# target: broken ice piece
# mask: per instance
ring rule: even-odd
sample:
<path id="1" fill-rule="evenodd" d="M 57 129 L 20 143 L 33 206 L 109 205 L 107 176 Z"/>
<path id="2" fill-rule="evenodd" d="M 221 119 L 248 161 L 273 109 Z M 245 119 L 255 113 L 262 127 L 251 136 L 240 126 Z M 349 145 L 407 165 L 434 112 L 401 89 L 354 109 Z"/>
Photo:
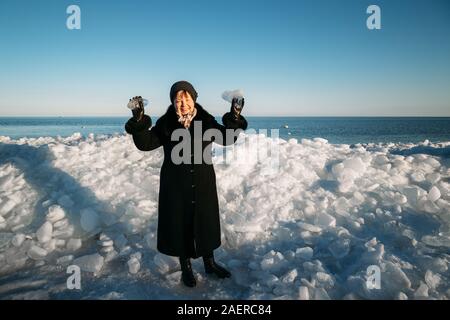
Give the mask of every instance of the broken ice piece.
<path id="1" fill-rule="evenodd" d="M 81 270 L 88 272 L 94 273 L 95 274 L 99 272 L 102 268 L 103 267 L 104 259 L 102 256 L 97 253 L 96 254 L 88 255 L 83 256 L 74 260 L 72 264 L 79 266 Z"/>

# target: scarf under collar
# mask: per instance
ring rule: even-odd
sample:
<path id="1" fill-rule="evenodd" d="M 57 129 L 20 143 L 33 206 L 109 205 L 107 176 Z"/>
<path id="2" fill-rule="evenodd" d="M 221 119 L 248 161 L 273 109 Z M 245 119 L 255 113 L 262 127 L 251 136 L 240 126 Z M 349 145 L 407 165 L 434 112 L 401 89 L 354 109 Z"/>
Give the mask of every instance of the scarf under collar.
<path id="1" fill-rule="evenodd" d="M 193 119 L 196 115 L 197 113 L 197 109 L 195 106 L 192 112 L 184 115 L 181 115 L 175 107 L 175 110 L 178 117 L 178 122 L 180 122 L 186 129 L 190 127 L 190 124 Z"/>

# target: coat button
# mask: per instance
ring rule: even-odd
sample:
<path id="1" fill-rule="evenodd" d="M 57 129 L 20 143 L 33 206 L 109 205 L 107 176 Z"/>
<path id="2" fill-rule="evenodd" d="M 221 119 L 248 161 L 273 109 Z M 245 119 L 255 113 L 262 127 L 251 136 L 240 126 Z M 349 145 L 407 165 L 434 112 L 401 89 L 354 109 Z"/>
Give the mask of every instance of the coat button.
<path id="1" fill-rule="evenodd" d="M 192 204 L 195 204 L 195 202 L 196 201 L 192 200 Z"/>
<path id="2" fill-rule="evenodd" d="M 192 187 L 193 189 L 195 186 L 195 184 L 193 184 Z"/>
<path id="3" fill-rule="evenodd" d="M 191 168 L 190 173 L 194 173 L 194 170 L 192 169 Z"/>

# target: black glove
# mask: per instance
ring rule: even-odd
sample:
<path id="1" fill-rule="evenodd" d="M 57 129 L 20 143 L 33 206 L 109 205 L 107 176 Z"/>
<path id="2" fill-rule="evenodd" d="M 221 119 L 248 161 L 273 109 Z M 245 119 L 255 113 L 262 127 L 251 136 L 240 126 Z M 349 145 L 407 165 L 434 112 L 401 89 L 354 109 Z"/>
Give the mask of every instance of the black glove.
<path id="1" fill-rule="evenodd" d="M 143 119 L 144 113 L 144 101 L 142 97 L 140 96 L 136 96 L 129 100 L 128 107 L 132 110 L 133 118 L 138 122 L 139 122 Z"/>
<path id="2" fill-rule="evenodd" d="M 236 120 L 240 118 L 240 115 L 244 106 L 245 101 L 243 97 L 236 97 L 232 99 L 232 100 L 230 112 L 231 112 L 233 116 Z"/>

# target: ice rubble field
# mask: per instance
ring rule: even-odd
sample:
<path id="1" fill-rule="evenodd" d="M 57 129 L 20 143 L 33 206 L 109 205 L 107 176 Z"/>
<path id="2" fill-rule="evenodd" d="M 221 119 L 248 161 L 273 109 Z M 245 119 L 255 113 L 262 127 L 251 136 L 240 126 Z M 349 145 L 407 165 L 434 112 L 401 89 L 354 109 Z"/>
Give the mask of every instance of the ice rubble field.
<path id="1" fill-rule="evenodd" d="M 219 280 L 205 275 L 200 258 L 193 262 L 199 284 L 196 289 L 182 287 L 177 259 L 158 254 L 156 246 L 157 205 L 162 148 L 151 152 L 137 151 L 129 135 L 100 136 L 75 134 L 67 138 L 12 139 L 0 136 L 0 299 L 42 298 L 109 299 L 423 299 L 450 299 L 449 263 L 450 259 L 450 195 L 449 142 L 433 145 L 427 142 L 418 145 L 404 144 L 334 145 L 323 139 L 286 141 L 253 134 L 242 135 L 235 146 L 226 148 L 215 147 L 215 163 L 222 222 L 223 244 L 215 256 L 233 272 L 231 279 Z M 67 290 L 67 266 L 74 264 L 82 269 L 81 290 Z M 372 264 L 381 269 L 381 290 L 366 287 L 367 269 Z M 263 151 L 270 147 L 279 147 L 279 171 L 269 166 Z M 224 155 L 247 155 L 246 161 L 223 162 Z"/>

